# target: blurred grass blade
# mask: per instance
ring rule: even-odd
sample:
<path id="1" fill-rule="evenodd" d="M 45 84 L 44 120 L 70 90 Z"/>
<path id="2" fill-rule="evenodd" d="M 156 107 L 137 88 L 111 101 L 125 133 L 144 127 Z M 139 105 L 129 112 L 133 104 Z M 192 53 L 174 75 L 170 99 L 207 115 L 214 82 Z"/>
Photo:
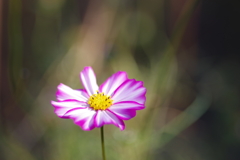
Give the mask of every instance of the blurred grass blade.
<path id="1" fill-rule="evenodd" d="M 206 111 L 209 107 L 210 103 L 210 100 L 207 98 L 203 96 L 200 96 L 196 98 L 196 99 L 188 108 L 166 125 L 165 126 L 159 134 L 160 134 L 160 146 L 162 146 L 169 142 L 169 141 L 181 132 L 192 124 L 200 118 Z"/>

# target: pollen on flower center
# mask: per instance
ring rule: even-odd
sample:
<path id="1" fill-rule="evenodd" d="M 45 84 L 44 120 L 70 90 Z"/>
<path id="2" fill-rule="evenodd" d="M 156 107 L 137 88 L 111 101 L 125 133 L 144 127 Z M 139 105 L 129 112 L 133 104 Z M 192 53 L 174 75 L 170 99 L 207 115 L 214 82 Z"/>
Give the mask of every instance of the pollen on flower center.
<path id="1" fill-rule="evenodd" d="M 113 100 L 109 97 L 111 96 L 104 95 L 104 93 L 99 93 L 97 90 L 97 94 L 93 94 L 92 97 L 91 95 L 88 101 L 88 103 L 90 106 L 91 107 L 95 110 L 105 110 L 110 107 L 113 103 Z"/>

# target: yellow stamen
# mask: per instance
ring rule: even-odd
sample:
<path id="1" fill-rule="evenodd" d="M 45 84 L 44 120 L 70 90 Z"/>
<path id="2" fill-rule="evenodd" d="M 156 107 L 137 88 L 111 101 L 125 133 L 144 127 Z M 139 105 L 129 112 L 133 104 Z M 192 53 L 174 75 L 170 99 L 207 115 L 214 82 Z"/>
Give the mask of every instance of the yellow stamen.
<path id="1" fill-rule="evenodd" d="M 88 103 L 90 106 L 91 107 L 95 110 L 105 110 L 110 107 L 113 103 L 113 100 L 109 97 L 111 96 L 104 95 L 104 93 L 99 93 L 97 90 L 97 94 L 93 94 L 92 97 L 91 95 L 88 101 Z"/>

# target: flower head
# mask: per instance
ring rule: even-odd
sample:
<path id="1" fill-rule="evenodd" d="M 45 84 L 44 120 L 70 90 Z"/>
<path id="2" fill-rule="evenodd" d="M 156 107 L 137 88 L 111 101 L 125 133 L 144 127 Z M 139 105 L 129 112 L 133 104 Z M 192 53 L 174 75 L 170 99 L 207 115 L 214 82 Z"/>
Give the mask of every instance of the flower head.
<path id="1" fill-rule="evenodd" d="M 136 116 L 136 110 L 140 110 L 145 108 L 146 95 L 146 89 L 143 85 L 143 82 L 132 79 L 128 79 L 126 72 L 122 72 L 120 71 L 114 74 L 105 81 L 102 85 L 98 86 L 96 81 L 96 77 L 91 67 L 85 67 L 83 71 L 79 74 L 83 85 L 85 89 L 81 89 L 75 90 L 63 84 L 59 84 L 56 96 L 58 101 L 51 101 L 51 103 L 55 108 L 55 113 L 61 118 L 69 118 L 74 120 L 75 124 L 79 125 L 83 130 L 91 130 L 96 127 L 101 127 L 106 124 L 112 124 L 118 127 L 123 131 L 125 127 L 123 120 L 128 120 Z"/>

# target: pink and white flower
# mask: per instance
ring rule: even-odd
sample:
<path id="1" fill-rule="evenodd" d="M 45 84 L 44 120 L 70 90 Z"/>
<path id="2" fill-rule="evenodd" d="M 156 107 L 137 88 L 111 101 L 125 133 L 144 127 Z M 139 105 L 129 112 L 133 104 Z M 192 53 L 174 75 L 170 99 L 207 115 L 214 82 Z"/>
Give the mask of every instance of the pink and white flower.
<path id="1" fill-rule="evenodd" d="M 102 85 L 98 86 L 96 81 L 96 77 L 91 67 L 85 67 L 83 71 L 79 74 L 83 85 L 86 89 L 81 89 L 75 90 L 63 84 L 59 84 L 58 89 L 56 96 L 58 101 L 51 101 L 51 103 L 55 108 L 55 113 L 61 118 L 68 118 L 73 119 L 75 124 L 79 125 L 83 130 L 91 130 L 97 127 L 101 127 L 106 124 L 112 124 L 118 127 L 122 130 L 126 129 L 123 120 L 128 120 L 136 116 L 136 110 L 140 110 L 145 108 L 146 95 L 146 89 L 143 85 L 143 81 L 137 81 L 134 79 L 128 79 L 126 72 L 120 71 L 114 74 L 105 81 Z"/>

